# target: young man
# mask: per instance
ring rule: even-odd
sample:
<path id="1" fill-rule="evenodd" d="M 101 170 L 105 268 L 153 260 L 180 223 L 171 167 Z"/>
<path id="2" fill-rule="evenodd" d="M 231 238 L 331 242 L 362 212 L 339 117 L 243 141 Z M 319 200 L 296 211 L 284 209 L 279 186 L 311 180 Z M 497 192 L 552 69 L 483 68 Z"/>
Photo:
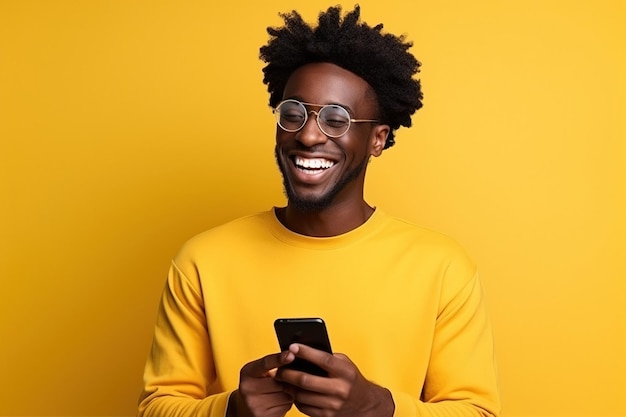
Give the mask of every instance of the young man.
<path id="1" fill-rule="evenodd" d="M 285 27 L 268 29 L 272 39 L 261 50 L 265 79 L 277 120 L 275 155 L 288 199 L 287 206 L 243 218 L 200 234 L 186 243 L 172 263 L 158 316 L 152 349 L 145 368 L 145 385 L 140 401 L 140 416 L 235 416 L 276 417 L 301 415 L 351 417 L 432 416 L 495 416 L 500 412 L 491 331 L 475 266 L 451 239 L 392 217 L 368 204 L 362 196 L 367 162 L 394 143 L 394 129 L 412 124 L 410 117 L 421 105 L 420 83 L 413 78 L 420 64 L 407 50 L 412 44 L 360 21 L 358 6 L 342 18 L 339 6 L 320 14 L 318 27 L 309 27 L 296 12 L 284 15 Z M 324 317 L 335 355 L 296 343 L 279 353 L 271 324 L 278 317 Z M 298 357 L 325 369 L 327 376 L 318 376 L 282 367 Z"/>

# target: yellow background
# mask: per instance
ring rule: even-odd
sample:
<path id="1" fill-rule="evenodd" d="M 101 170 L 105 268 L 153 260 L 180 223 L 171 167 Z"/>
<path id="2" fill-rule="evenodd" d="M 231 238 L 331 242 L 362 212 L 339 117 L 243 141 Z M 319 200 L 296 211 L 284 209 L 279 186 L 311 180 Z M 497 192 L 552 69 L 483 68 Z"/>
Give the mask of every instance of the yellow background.
<path id="1" fill-rule="evenodd" d="M 261 76 L 257 48 L 267 40 L 265 27 L 282 23 L 277 13 L 294 8 L 294 1 L 60 1 L 2 0 L 0 10 L 0 415 L 133 415 L 159 297 L 169 261 L 183 241 L 198 232 L 232 218 L 285 202 L 272 156 L 274 124 Z M 416 114 L 413 128 L 399 131 L 397 145 L 369 164 L 367 199 L 384 210 L 456 237 L 479 263 L 494 321 L 505 416 L 626 416 L 626 218 L 626 41 L 626 2 L 622 0 L 514 0 L 438 1 L 361 0 L 362 16 L 370 24 L 384 22 L 387 30 L 408 35 L 423 66 L 425 107 Z M 295 4 L 309 20 L 330 3 L 310 1 Z"/>

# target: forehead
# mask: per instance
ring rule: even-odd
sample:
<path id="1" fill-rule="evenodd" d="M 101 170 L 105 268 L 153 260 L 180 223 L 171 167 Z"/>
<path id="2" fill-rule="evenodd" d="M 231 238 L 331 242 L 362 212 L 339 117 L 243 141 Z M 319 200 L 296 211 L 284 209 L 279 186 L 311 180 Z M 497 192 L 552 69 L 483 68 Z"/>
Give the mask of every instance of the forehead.
<path id="1" fill-rule="evenodd" d="M 351 72 L 331 63 L 311 63 L 300 67 L 292 73 L 287 82 L 282 99 L 293 98 L 312 103 L 321 104 L 342 104 L 353 108 L 367 105 L 368 92 L 372 89 L 365 80 Z"/>

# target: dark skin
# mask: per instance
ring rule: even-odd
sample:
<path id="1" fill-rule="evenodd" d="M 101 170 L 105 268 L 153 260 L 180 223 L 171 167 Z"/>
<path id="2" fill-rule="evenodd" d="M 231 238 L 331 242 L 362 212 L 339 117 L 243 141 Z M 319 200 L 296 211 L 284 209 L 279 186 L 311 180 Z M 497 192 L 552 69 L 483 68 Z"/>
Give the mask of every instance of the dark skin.
<path id="1" fill-rule="evenodd" d="M 289 199 L 286 207 L 277 210 L 278 219 L 290 230 L 305 235 L 319 237 L 343 234 L 361 225 L 370 217 L 374 210 L 364 199 L 363 193 L 367 162 L 371 156 L 377 157 L 381 155 L 389 129 L 389 125 L 366 123 L 353 123 L 347 133 L 338 138 L 331 138 L 321 132 L 315 121 L 315 114 L 310 114 L 306 124 L 299 132 L 287 132 L 277 127 L 276 138 L 277 161 L 285 179 L 285 186 Z M 335 65 L 327 63 L 307 64 L 295 71 L 289 79 L 282 98 L 294 98 L 304 102 L 320 104 L 339 104 L 351 111 L 351 117 L 361 119 L 376 119 L 378 115 L 378 104 L 370 86 L 360 77 Z M 310 159 L 320 158 L 334 162 L 333 167 L 321 173 L 308 175 L 297 169 L 294 163 L 295 156 Z M 334 198 L 323 207 L 305 211 L 298 204 L 294 204 L 293 199 L 317 202 L 335 192 Z M 336 187 L 347 177 L 353 177 L 337 191 Z M 319 110 L 314 107 L 309 110 Z"/>
<path id="2" fill-rule="evenodd" d="M 367 163 L 372 156 L 380 156 L 390 129 L 388 125 L 376 123 L 353 123 L 347 133 L 338 138 L 330 138 L 320 131 L 312 113 L 305 125 L 299 132 L 287 132 L 277 127 L 276 140 L 276 158 L 283 175 L 288 198 L 287 206 L 276 210 L 277 217 L 284 226 L 297 233 L 317 237 L 334 236 L 345 233 L 362 225 L 375 211 L 364 199 L 363 192 Z M 230 396 L 227 417 L 282 417 L 294 405 L 304 414 L 314 417 L 392 417 L 395 408 L 391 394 L 388 390 L 367 380 L 348 356 L 339 353 L 331 354 L 303 345 L 293 344 L 288 351 L 269 355 L 246 364 L 241 370 L 239 388 Z M 354 119 L 377 119 L 378 105 L 370 86 L 360 77 L 335 65 L 327 63 L 314 63 L 298 68 L 289 79 L 282 97 L 320 105 L 338 104 L 348 109 Z M 328 378 L 280 367 L 293 361 L 297 356 L 315 364 L 328 371 Z M 310 170 L 299 168 L 296 160 L 323 160 L 331 168 Z"/>

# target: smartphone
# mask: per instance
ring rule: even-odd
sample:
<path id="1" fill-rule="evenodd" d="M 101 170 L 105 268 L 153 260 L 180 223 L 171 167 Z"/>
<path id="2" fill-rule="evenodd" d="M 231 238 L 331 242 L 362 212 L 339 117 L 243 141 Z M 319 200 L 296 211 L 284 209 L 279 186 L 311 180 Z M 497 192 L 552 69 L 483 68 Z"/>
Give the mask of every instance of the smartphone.
<path id="1" fill-rule="evenodd" d="M 288 350 L 290 344 L 294 343 L 298 343 L 310 346 L 316 349 L 324 351 L 332 354 L 330 343 L 325 323 L 321 318 L 280 318 L 275 320 L 274 325 L 275 330 L 281 351 Z M 327 376 L 327 372 L 318 366 L 311 363 L 300 358 L 296 358 L 293 362 L 285 366 L 285 367 L 320 376 Z"/>

